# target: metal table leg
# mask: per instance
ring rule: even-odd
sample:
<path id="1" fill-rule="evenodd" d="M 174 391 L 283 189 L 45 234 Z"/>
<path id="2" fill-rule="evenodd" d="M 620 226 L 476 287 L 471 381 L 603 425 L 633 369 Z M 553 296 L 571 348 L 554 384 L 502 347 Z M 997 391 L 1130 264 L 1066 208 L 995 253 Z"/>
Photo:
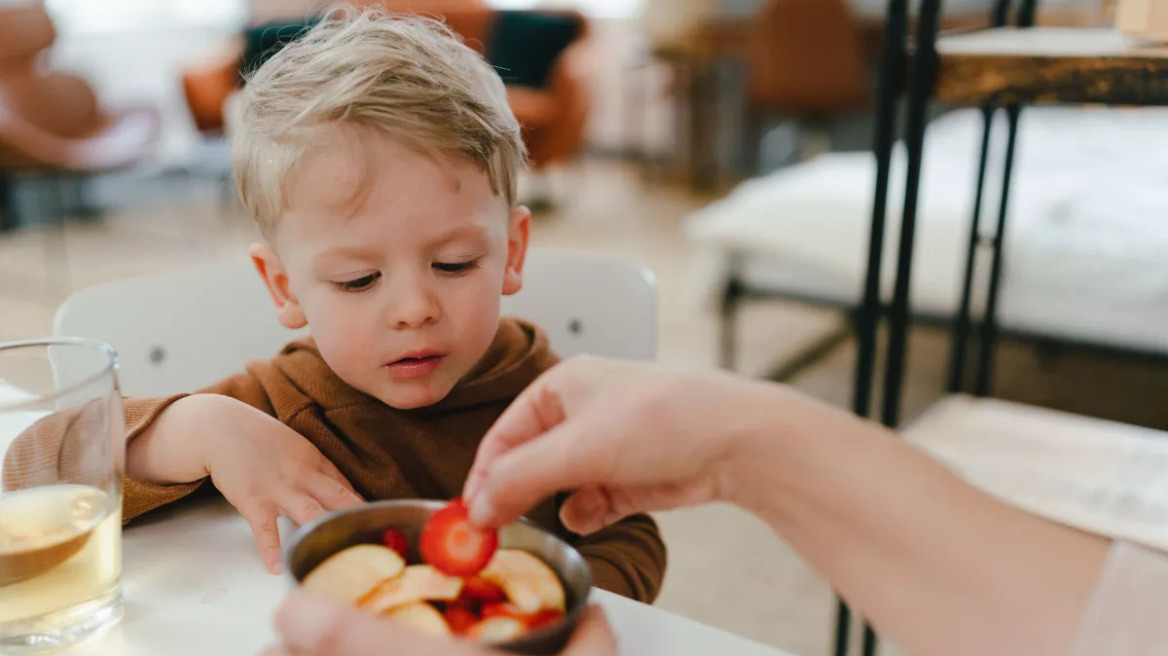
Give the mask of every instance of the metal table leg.
<path id="1" fill-rule="evenodd" d="M 1005 236 L 1009 197 L 1021 109 L 1020 105 L 1010 105 L 1007 109 L 1009 124 L 1003 176 L 1003 184 L 996 232 L 993 242 L 993 252 L 985 312 L 983 322 L 975 393 L 980 396 L 989 395 L 992 385 L 993 363 L 998 328 L 997 323 L 997 312 L 1001 279 L 1003 245 Z M 1017 24 L 1021 29 L 1034 26 L 1037 8 L 1037 0 L 1022 0 L 1019 7 Z"/>
<path id="2" fill-rule="evenodd" d="M 1021 110 L 1020 106 L 1012 105 L 1007 110 L 1009 122 L 1007 148 L 1005 159 L 1002 190 L 996 231 L 993 241 L 993 251 L 988 292 L 982 327 L 975 395 L 982 396 L 989 394 L 991 385 L 994 350 L 997 334 L 997 310 L 1001 276 L 1001 264 L 1006 225 L 1010 186 L 1012 175 L 1018 126 Z"/>
<path id="3" fill-rule="evenodd" d="M 951 394 L 965 390 L 965 361 L 967 357 L 967 342 L 972 323 L 970 314 L 972 297 L 973 281 L 976 271 L 976 256 L 980 243 L 980 222 L 994 117 L 997 107 L 991 104 L 982 107 L 984 123 L 974 202 L 970 227 L 960 305 L 953 324 L 948 390 Z M 991 24 L 995 27 L 1004 27 L 1008 21 L 1010 0 L 997 0 L 992 11 Z"/>
<path id="4" fill-rule="evenodd" d="M 881 421 L 885 426 L 894 427 L 899 423 L 901 395 L 905 366 L 909 320 L 909 298 L 915 229 L 925 131 L 928 120 L 927 109 L 934 85 L 937 63 L 935 44 L 939 21 L 941 0 L 923 0 L 916 25 L 915 51 L 907 112 L 906 143 L 908 158 L 906 186 L 897 261 L 897 272 L 889 319 L 889 346 L 884 378 Z M 874 656 L 878 645 L 877 636 L 870 626 L 865 626 L 863 645 L 863 656 Z"/>
<path id="5" fill-rule="evenodd" d="M 967 355 L 967 341 L 971 326 L 971 310 L 972 294 L 978 248 L 980 241 L 980 223 L 992 130 L 993 119 L 996 112 L 995 106 L 986 106 L 982 108 L 984 122 L 973 210 L 970 226 L 960 304 L 953 324 L 948 389 L 951 394 L 963 391 L 965 384 L 965 362 Z"/>
<path id="6" fill-rule="evenodd" d="M 890 328 L 888 357 L 886 361 L 881 422 L 888 427 L 896 427 L 899 422 L 901 395 L 907 342 L 911 272 L 925 132 L 928 119 L 927 111 L 935 77 L 937 61 L 935 46 L 941 0 L 923 0 L 917 28 L 915 59 L 907 114 L 906 143 L 908 154 L 906 186 L 897 261 L 897 272 L 889 319 Z"/>
<path id="7" fill-rule="evenodd" d="M 868 264 L 862 301 L 856 315 L 857 353 L 853 393 L 853 411 L 866 419 L 870 414 L 876 351 L 876 335 L 881 306 L 880 279 L 893 146 L 896 140 L 897 106 L 905 75 L 908 0 L 889 0 L 886 16 L 875 112 L 874 152 L 877 160 L 876 186 L 869 240 Z M 834 652 L 835 656 L 846 656 L 849 650 L 851 622 L 851 612 L 847 604 L 838 600 Z"/>

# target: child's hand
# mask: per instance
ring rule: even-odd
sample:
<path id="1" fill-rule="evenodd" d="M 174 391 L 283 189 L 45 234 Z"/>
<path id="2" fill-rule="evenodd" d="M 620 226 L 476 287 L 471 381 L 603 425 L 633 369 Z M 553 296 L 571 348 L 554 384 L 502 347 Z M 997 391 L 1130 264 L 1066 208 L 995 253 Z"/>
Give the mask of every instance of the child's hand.
<path id="1" fill-rule="evenodd" d="M 262 559 L 269 572 L 280 573 L 281 553 L 277 518 L 284 515 L 301 525 L 329 511 L 363 503 L 343 474 L 304 437 L 275 419 L 243 403 L 219 396 L 224 402 L 204 435 L 203 465 L 218 489 L 249 523 Z"/>

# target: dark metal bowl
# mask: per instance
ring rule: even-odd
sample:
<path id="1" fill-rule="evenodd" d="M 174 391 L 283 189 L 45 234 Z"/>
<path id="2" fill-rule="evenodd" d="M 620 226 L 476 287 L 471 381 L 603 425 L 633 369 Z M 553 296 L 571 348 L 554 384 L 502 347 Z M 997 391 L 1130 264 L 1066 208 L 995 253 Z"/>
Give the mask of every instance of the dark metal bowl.
<path id="1" fill-rule="evenodd" d="M 393 528 L 403 531 L 410 545 L 417 545 L 420 534 L 430 515 L 445 506 L 444 501 L 398 500 L 375 502 L 327 514 L 301 527 L 287 547 L 285 555 L 285 569 L 298 585 L 317 566 L 330 556 L 350 546 L 365 543 L 380 543 L 381 535 L 386 529 Z M 499 547 L 525 550 L 542 559 L 559 577 L 566 594 L 566 611 L 564 620 L 540 628 L 515 640 L 494 645 L 510 652 L 535 656 L 549 656 L 563 650 L 587 604 L 593 580 L 587 563 L 576 550 L 555 536 L 525 519 L 499 529 Z M 417 563 L 416 549 L 411 549 L 411 563 Z"/>

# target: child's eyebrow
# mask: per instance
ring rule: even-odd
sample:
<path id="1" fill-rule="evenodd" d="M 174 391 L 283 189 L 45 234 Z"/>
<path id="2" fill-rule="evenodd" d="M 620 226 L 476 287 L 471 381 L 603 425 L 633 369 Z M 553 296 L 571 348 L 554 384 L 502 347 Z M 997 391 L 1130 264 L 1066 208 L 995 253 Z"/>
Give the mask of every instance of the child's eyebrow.
<path id="1" fill-rule="evenodd" d="M 451 229 L 435 237 L 431 242 L 432 245 L 438 246 L 463 239 L 477 239 L 481 240 L 486 238 L 487 231 L 482 227 L 475 225 L 463 225 Z"/>
<path id="2" fill-rule="evenodd" d="M 341 246 L 328 249 L 318 254 L 313 257 L 313 263 L 318 266 L 331 260 L 344 259 L 370 259 L 376 255 L 376 251 L 369 246 L 362 245 L 360 246 Z"/>

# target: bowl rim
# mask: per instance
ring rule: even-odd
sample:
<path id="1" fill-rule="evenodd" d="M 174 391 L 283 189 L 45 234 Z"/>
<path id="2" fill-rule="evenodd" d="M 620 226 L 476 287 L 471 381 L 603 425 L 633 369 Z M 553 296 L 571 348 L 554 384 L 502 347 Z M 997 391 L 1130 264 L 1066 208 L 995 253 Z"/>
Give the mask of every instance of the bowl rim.
<path id="1" fill-rule="evenodd" d="M 284 575 L 291 581 L 295 589 L 299 589 L 302 583 L 291 570 L 291 558 L 294 550 L 306 536 L 327 522 L 342 516 L 363 512 L 373 508 L 381 508 L 401 506 L 422 506 L 436 511 L 448 505 L 449 501 L 426 499 L 391 499 L 368 502 L 338 510 L 329 511 L 301 526 L 293 533 L 282 550 Z M 532 528 L 545 534 L 568 550 L 575 553 L 581 561 L 585 562 L 588 586 L 574 608 L 566 609 L 563 618 L 556 622 L 542 626 L 526 633 L 513 640 L 484 645 L 488 647 L 501 648 L 539 638 L 564 626 L 575 626 L 581 616 L 590 604 L 592 589 L 595 583 L 591 570 L 583 556 L 576 548 L 558 536 L 526 517 L 520 517 L 512 524 L 520 524 Z M 557 572 L 557 579 L 561 575 Z"/>

